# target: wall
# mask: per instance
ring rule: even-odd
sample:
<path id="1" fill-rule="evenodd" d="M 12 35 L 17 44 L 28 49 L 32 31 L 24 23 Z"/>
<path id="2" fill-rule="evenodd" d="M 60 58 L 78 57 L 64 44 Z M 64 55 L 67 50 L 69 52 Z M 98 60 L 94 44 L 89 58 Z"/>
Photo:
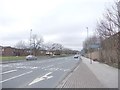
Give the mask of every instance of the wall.
<path id="1" fill-rule="evenodd" d="M 14 49 L 10 47 L 3 47 L 5 48 L 1 48 L 3 49 L 2 54 L 4 56 L 13 56 L 14 54 Z"/>

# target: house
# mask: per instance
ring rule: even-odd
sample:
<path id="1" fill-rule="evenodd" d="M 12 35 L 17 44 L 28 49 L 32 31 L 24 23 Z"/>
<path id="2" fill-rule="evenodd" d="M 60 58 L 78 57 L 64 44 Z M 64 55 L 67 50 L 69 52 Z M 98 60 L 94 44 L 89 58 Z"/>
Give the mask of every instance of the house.
<path id="1" fill-rule="evenodd" d="M 5 56 L 25 56 L 29 54 L 28 49 L 19 49 L 8 46 L 4 47 L 0 46 L 2 47 L 1 51 L 3 52 L 1 52 L 2 54 L 0 55 Z"/>
<path id="2" fill-rule="evenodd" d="M 14 56 L 15 54 L 15 48 L 13 48 L 9 46 L 5 47 L 2 47 L 2 56 Z"/>
<path id="3" fill-rule="evenodd" d="M 53 52 L 49 51 L 46 51 L 46 55 L 53 55 Z"/>
<path id="4" fill-rule="evenodd" d="M 2 46 L 0 46 L 0 57 L 2 54 Z"/>

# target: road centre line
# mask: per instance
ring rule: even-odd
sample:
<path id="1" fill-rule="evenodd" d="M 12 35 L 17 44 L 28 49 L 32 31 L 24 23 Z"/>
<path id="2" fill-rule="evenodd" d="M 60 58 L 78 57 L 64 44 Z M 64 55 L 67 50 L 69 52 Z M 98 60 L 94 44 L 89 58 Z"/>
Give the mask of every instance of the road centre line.
<path id="1" fill-rule="evenodd" d="M 30 71 L 25 73 L 24 73 L 17 76 L 12 77 L 5 80 L 1 81 L 0 82 L 1 83 L 14 79 L 19 77 L 30 73 L 34 71 Z"/>
<path id="2" fill-rule="evenodd" d="M 1 75 L 8 73 L 14 72 L 18 70 L 11 70 L 9 71 L 8 71 L 1 73 L 0 74 Z"/>

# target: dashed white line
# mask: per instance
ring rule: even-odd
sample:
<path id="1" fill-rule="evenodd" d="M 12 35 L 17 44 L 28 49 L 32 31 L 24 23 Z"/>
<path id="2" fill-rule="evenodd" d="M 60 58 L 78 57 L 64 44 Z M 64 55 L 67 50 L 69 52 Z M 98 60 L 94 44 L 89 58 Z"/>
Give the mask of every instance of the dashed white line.
<path id="1" fill-rule="evenodd" d="M 12 77 L 5 80 L 1 81 L 0 82 L 1 83 L 14 79 L 27 74 L 31 73 L 33 71 L 29 71 L 29 72 L 24 73 L 17 76 Z"/>
<path id="2" fill-rule="evenodd" d="M 13 72 L 18 71 L 16 70 L 12 70 L 8 71 L 5 72 L 1 73 L 0 72 L 1 75 Z"/>
<path id="3" fill-rule="evenodd" d="M 54 65 L 49 65 L 51 66 L 43 67 L 41 68 L 44 69 L 52 67 Z"/>
<path id="4" fill-rule="evenodd" d="M 2 68 L 7 67 L 13 67 L 10 65 L 2 65 Z"/>

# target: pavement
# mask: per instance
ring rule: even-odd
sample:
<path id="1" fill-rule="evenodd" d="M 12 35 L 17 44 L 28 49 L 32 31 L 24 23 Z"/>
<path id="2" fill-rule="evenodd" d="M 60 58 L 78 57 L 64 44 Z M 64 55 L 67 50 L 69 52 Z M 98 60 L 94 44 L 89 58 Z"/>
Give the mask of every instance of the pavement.
<path id="1" fill-rule="evenodd" d="M 59 88 L 114 88 L 118 89 L 118 69 L 116 68 L 114 68 L 105 64 L 94 61 L 93 60 L 91 65 L 90 63 L 90 59 L 84 57 L 80 57 L 82 58 L 82 61 L 80 63 L 73 72 L 72 72 L 56 87 Z"/>

